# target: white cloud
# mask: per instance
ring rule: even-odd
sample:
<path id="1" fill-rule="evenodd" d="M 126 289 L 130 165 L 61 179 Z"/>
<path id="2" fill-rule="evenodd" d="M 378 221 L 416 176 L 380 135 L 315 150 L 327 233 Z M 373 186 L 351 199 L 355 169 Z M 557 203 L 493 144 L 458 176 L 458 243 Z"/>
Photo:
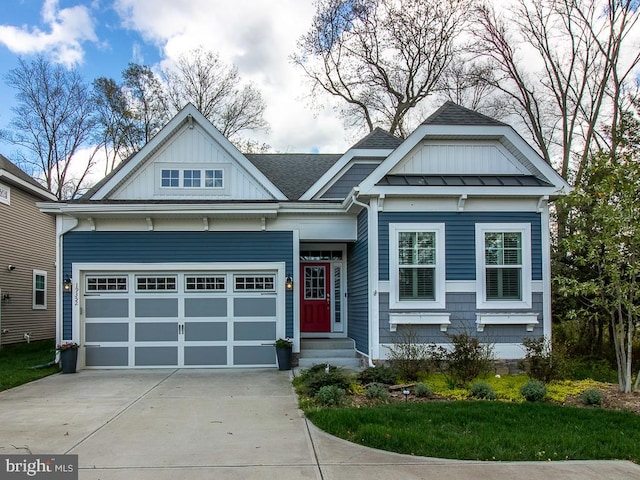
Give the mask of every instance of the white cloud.
<path id="1" fill-rule="evenodd" d="M 0 43 L 4 45 L 15 54 L 49 53 L 55 61 L 69 67 L 83 62 L 84 52 L 82 43 L 86 41 L 97 42 L 94 21 L 87 7 L 82 5 L 59 9 L 58 0 L 45 0 L 41 12 L 42 20 L 45 30 L 37 26 L 22 26 L 0 25 Z"/>
<path id="2" fill-rule="evenodd" d="M 115 7 L 125 28 L 138 32 L 145 41 L 155 44 L 164 52 L 163 64 L 173 62 L 179 55 L 200 45 L 218 53 L 223 60 L 237 66 L 242 80 L 253 81 L 262 92 L 267 104 L 266 117 L 271 127 L 270 134 L 256 138 L 269 144 L 278 152 L 308 152 L 317 147 L 321 153 L 342 152 L 351 142 L 346 141 L 342 123 L 331 109 L 312 111 L 302 99 L 309 92 L 301 72 L 289 60 L 289 56 L 295 51 L 298 38 L 309 28 L 314 11 L 312 2 L 296 0 L 280 0 L 274 3 L 261 0 L 235 0 L 232 5 L 227 2 L 213 2 L 209 0 L 116 0 Z"/>

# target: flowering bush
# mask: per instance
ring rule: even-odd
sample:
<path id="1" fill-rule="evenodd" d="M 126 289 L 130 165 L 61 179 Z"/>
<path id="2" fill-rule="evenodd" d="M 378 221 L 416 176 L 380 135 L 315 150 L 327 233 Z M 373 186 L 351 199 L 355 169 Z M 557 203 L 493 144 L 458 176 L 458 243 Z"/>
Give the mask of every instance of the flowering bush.
<path id="1" fill-rule="evenodd" d="M 59 345 L 55 348 L 59 351 L 63 351 L 71 349 L 78 349 L 80 345 L 74 342 L 64 342 Z"/>

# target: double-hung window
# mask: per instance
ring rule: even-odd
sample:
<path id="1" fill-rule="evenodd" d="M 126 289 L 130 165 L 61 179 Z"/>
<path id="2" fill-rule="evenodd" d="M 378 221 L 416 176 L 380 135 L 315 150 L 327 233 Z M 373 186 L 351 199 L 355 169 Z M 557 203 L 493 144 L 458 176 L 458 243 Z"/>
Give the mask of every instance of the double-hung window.
<path id="1" fill-rule="evenodd" d="M 389 257 L 390 307 L 396 309 L 427 308 L 445 308 L 445 229 L 444 224 L 404 224 L 398 223 L 389 225 L 390 247 Z"/>
<path id="2" fill-rule="evenodd" d="M 38 270 L 33 270 L 33 288 L 32 309 L 47 309 L 46 293 L 47 272 Z"/>
<path id="3" fill-rule="evenodd" d="M 477 281 L 478 285 L 477 308 L 531 308 L 531 229 L 530 224 L 476 224 Z"/>

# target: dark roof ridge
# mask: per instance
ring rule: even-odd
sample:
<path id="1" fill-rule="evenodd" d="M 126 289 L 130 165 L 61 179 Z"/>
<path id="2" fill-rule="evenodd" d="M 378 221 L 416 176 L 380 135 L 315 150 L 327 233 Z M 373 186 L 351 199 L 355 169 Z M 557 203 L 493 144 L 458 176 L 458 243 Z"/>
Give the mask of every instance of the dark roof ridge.
<path id="1" fill-rule="evenodd" d="M 375 127 L 372 131 L 356 143 L 349 149 L 394 149 L 402 143 L 402 140 L 384 129 L 380 127 Z"/>
<path id="2" fill-rule="evenodd" d="M 509 126 L 500 121 L 460 105 L 450 100 L 447 101 L 428 117 L 423 121 L 422 125 L 482 125 Z"/>

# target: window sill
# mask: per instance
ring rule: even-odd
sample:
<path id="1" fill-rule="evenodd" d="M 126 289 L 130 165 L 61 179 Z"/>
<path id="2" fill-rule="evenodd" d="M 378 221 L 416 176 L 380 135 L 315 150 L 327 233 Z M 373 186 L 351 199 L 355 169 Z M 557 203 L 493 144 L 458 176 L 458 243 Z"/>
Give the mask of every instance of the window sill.
<path id="1" fill-rule="evenodd" d="M 525 325 L 528 332 L 532 332 L 535 326 L 539 324 L 537 313 L 490 313 L 484 314 L 476 314 L 476 324 L 478 332 L 483 332 L 486 325 Z"/>
<path id="2" fill-rule="evenodd" d="M 449 318 L 451 314 L 447 313 L 393 313 L 389 315 L 389 326 L 391 332 L 397 332 L 397 325 L 440 325 L 440 331 L 446 332 L 448 327 L 451 323 Z"/>

